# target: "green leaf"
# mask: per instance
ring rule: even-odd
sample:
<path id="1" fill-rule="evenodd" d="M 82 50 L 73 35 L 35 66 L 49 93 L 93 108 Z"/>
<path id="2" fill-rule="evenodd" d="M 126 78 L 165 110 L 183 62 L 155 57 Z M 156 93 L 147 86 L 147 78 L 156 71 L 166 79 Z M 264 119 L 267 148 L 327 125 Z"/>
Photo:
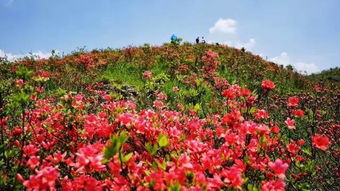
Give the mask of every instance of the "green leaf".
<path id="1" fill-rule="evenodd" d="M 251 113 L 249 114 L 254 114 L 256 112 L 256 108 L 254 107 L 252 107 L 249 112 Z"/>
<path id="2" fill-rule="evenodd" d="M 197 112 L 201 110 L 201 108 L 200 104 L 197 103 L 194 107 L 194 110 Z"/>
<path id="3" fill-rule="evenodd" d="M 156 154 L 156 153 L 158 149 L 158 145 L 156 144 L 154 145 L 148 142 L 149 143 L 145 143 L 147 144 L 145 145 L 148 152 L 152 155 Z"/>
<path id="4" fill-rule="evenodd" d="M 104 150 L 104 155 L 105 159 L 110 160 L 117 152 L 115 148 L 116 147 L 112 145 L 112 142 L 111 145 L 107 146 Z"/>
<path id="5" fill-rule="evenodd" d="M 104 149 L 104 155 L 105 159 L 109 160 L 113 157 L 114 157 L 116 153 L 118 153 L 121 148 L 122 144 L 124 144 L 128 139 L 128 137 L 126 131 L 124 131 L 119 134 L 120 135 L 115 135 L 111 136 L 109 145 Z"/>
<path id="6" fill-rule="evenodd" d="M 312 155 L 311 151 L 307 148 L 302 148 L 302 150 L 301 148 L 302 152 L 310 156 Z"/>
<path id="7" fill-rule="evenodd" d="M 128 139 L 127 133 L 128 132 L 125 131 L 121 132 L 119 136 L 119 140 L 120 144 L 121 144 L 125 143 Z"/>
<path id="8" fill-rule="evenodd" d="M 171 184 L 169 190 L 172 191 L 180 191 L 181 189 L 181 188 L 180 184 L 176 182 L 176 183 Z"/>
<path id="9" fill-rule="evenodd" d="M 247 187 L 248 191 L 252 191 L 253 189 L 253 188 L 252 184 L 248 184 Z"/>
<path id="10" fill-rule="evenodd" d="M 167 146 L 169 142 L 168 143 L 168 139 L 165 135 L 161 134 L 160 135 L 158 139 L 158 143 L 160 147 L 166 147 Z"/>
<path id="11" fill-rule="evenodd" d="M 133 155 L 132 151 L 131 153 L 128 154 L 124 156 L 122 161 L 125 162 L 129 161 Z"/>

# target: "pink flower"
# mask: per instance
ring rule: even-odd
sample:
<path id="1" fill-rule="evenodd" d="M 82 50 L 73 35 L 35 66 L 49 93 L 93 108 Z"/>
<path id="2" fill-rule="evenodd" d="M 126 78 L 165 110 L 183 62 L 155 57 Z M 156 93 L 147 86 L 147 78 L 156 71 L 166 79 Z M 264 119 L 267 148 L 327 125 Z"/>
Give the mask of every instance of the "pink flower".
<path id="1" fill-rule="evenodd" d="M 27 161 L 27 165 L 32 169 L 33 169 L 39 165 L 40 163 L 40 157 L 38 156 L 31 156 L 29 160 Z"/>
<path id="2" fill-rule="evenodd" d="M 330 141 L 328 137 L 324 135 L 316 134 L 312 137 L 312 140 L 313 146 L 324 151 L 326 151 L 330 145 Z"/>
<path id="3" fill-rule="evenodd" d="M 143 75 L 145 79 L 150 80 L 152 77 L 152 75 L 151 71 L 144 71 Z"/>
<path id="4" fill-rule="evenodd" d="M 103 145 L 101 144 L 95 144 L 91 145 L 88 145 L 80 149 L 79 150 L 76 154 L 77 155 L 76 162 L 74 165 L 79 173 L 88 172 L 100 172 L 105 170 L 107 168 L 101 162 L 104 158 L 102 150 Z"/>
<path id="5" fill-rule="evenodd" d="M 165 104 L 161 101 L 157 100 L 153 102 L 153 107 L 160 108 L 162 108 L 164 105 Z"/>
<path id="6" fill-rule="evenodd" d="M 60 175 L 60 174 L 57 169 L 57 167 L 46 167 L 38 171 L 36 171 L 36 175 L 31 175 L 29 179 L 29 180 L 24 181 L 23 185 L 27 188 L 28 191 L 32 190 L 56 190 L 55 187 L 55 182 L 58 178 Z"/>
<path id="7" fill-rule="evenodd" d="M 163 93 L 158 93 L 157 95 L 157 99 L 163 100 L 167 100 L 167 95 Z"/>
<path id="8" fill-rule="evenodd" d="M 31 144 L 27 145 L 23 147 L 23 151 L 26 156 L 32 156 L 36 154 L 39 150 L 35 145 Z"/>
<path id="9" fill-rule="evenodd" d="M 288 167 L 289 167 L 288 163 L 284 163 L 281 159 L 276 159 L 275 162 L 269 162 L 268 164 L 270 168 L 274 171 L 275 175 L 281 179 L 284 179 L 285 178 L 285 174 Z"/>
<path id="10" fill-rule="evenodd" d="M 291 119 L 288 117 L 285 122 L 289 130 L 290 129 L 295 129 L 295 120 L 293 119 Z"/>
<path id="11" fill-rule="evenodd" d="M 173 93 L 174 92 L 178 92 L 179 90 L 180 89 L 176 86 L 172 88 Z"/>
<path id="12" fill-rule="evenodd" d="M 16 86 L 20 88 L 24 83 L 23 79 L 20 79 L 16 81 Z"/>
<path id="13" fill-rule="evenodd" d="M 243 170 L 235 166 L 233 166 L 228 170 L 224 170 L 221 174 L 222 177 L 225 177 L 224 182 L 225 182 L 231 185 L 231 187 L 236 188 L 241 188 L 242 184 L 243 184 L 244 180 L 242 177 L 242 174 Z"/>
<path id="14" fill-rule="evenodd" d="M 270 181 L 267 181 L 269 182 L 263 181 L 262 180 L 261 187 L 262 191 L 285 191 L 285 182 L 281 180 L 274 180 Z"/>

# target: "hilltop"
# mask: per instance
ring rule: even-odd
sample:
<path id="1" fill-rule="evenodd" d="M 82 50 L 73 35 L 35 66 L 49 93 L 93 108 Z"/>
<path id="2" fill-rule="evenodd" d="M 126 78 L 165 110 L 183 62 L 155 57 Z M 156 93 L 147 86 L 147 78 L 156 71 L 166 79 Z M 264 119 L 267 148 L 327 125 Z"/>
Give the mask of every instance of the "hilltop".
<path id="1" fill-rule="evenodd" d="M 144 70 L 149 70 L 153 72 L 162 72 L 173 77 L 174 73 L 181 67 L 186 67 L 190 70 L 194 70 L 206 50 L 211 50 L 219 54 L 218 60 L 220 64 L 217 70 L 221 78 L 225 78 L 232 83 L 237 83 L 243 86 L 253 89 L 264 79 L 269 79 L 275 82 L 278 93 L 296 93 L 313 90 L 314 86 L 321 84 L 326 87 L 339 87 L 339 81 L 330 79 L 337 78 L 338 73 L 334 74 L 330 77 L 315 78 L 315 73 L 309 77 L 300 74 L 289 68 L 264 60 L 260 56 L 247 52 L 243 49 L 236 49 L 224 45 L 202 44 L 195 44 L 185 43 L 181 45 L 176 45 L 169 43 L 162 46 L 151 46 L 147 44 L 139 47 L 128 47 L 121 49 L 107 49 L 87 51 L 79 50 L 62 57 L 54 55 L 49 59 L 42 59 L 38 60 L 28 57 L 24 60 L 16 63 L 27 63 L 27 66 L 35 70 L 41 70 L 45 69 L 53 71 L 57 71 L 63 74 L 61 77 L 67 83 L 68 79 L 72 81 L 67 75 L 73 75 L 79 78 L 79 83 L 84 83 L 93 82 L 93 80 L 113 80 L 128 85 L 133 85 L 140 89 L 142 81 L 141 75 Z M 316 76 L 324 76 L 324 72 L 320 74 Z"/>

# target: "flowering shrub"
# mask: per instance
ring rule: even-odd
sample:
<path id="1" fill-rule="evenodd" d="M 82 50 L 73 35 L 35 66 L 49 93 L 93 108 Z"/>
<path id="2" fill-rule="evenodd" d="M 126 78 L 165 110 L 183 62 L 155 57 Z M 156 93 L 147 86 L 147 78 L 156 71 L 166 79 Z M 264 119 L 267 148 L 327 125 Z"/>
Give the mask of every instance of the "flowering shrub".
<path id="1" fill-rule="evenodd" d="M 211 50 L 204 51 L 197 73 L 186 69 L 174 76 L 149 70 L 142 71 L 139 75 L 143 84 L 142 94 L 135 102 L 104 89 L 102 83 L 90 83 L 79 91 L 67 91 L 53 88 L 61 77 L 55 75 L 57 71 L 46 73 L 42 70 L 32 72 L 28 67 L 19 67 L 15 64 L 7 83 L 2 84 L 0 106 L 1 149 L 0 156 L 0 188 L 6 190 L 180 190 L 281 190 L 323 188 L 331 184 L 336 189 L 336 180 L 340 177 L 339 169 L 337 165 L 340 158 L 339 139 L 339 126 L 330 112 L 317 105 L 313 105 L 315 100 L 309 98 L 310 95 L 282 96 L 275 94 L 276 82 L 261 79 L 257 81 L 258 87 L 253 89 L 266 89 L 259 93 L 220 76 L 219 54 Z M 101 57 L 91 56 L 75 57 L 74 62 L 86 65 L 90 71 Z M 124 53 L 131 61 L 135 61 L 136 48 Z M 174 54 L 169 51 L 169 57 L 174 58 Z M 319 95 L 318 100 L 327 99 Z M 330 172 L 325 163 L 332 168 Z M 183 65 L 177 65 L 183 69 Z"/>
<path id="2" fill-rule="evenodd" d="M 262 81 L 261 87 L 268 90 L 273 90 L 275 87 L 275 83 L 269 80 L 266 80 Z"/>

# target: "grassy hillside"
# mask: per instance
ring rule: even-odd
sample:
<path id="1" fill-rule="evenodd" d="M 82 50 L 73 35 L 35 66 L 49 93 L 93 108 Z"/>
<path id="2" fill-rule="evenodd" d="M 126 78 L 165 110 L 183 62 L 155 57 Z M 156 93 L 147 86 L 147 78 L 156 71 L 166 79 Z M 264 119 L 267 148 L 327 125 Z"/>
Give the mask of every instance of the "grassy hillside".
<path id="1" fill-rule="evenodd" d="M 28 59 L 22 62 L 33 70 L 45 70 L 59 72 L 66 76 L 74 74 L 76 78 L 84 75 L 87 77 L 81 77 L 80 83 L 94 82 L 92 80 L 104 80 L 102 79 L 114 80 L 141 88 L 142 80 L 141 75 L 142 71 L 147 70 L 158 73 L 163 72 L 173 77 L 179 66 L 188 67 L 190 71 L 195 68 L 206 50 L 211 50 L 219 54 L 218 60 L 220 63 L 218 70 L 220 77 L 224 77 L 232 83 L 237 83 L 252 89 L 258 87 L 258 83 L 264 79 L 269 79 L 276 82 L 276 93 L 296 93 L 304 91 L 311 91 L 318 82 L 292 71 L 270 62 L 264 60 L 260 57 L 247 52 L 221 45 L 199 44 L 193 45 L 188 43 L 178 46 L 179 45 L 168 44 L 158 47 L 152 47 L 147 44 L 141 47 L 129 47 L 121 49 L 114 49 L 94 50 L 90 52 L 78 51 L 63 57 L 54 56 L 47 60 L 41 60 L 37 61 Z M 323 82 L 325 87 L 339 87 L 339 83 L 331 81 Z M 74 87 L 65 84 L 66 88 Z M 61 77 L 65 80 L 69 77 Z"/>
<path id="2" fill-rule="evenodd" d="M 337 68 L 332 68 L 328 70 L 325 70 L 320 73 L 316 74 L 313 74 L 309 76 L 308 77 L 313 80 L 320 81 L 329 81 L 335 83 L 339 83 L 340 81 L 340 69 L 336 67 Z"/>
<path id="3" fill-rule="evenodd" d="M 172 43 L 157 47 L 145 46 L 119 49 L 94 50 L 89 52 L 80 51 L 61 57 L 54 55 L 50 58 L 38 60 L 31 58 L 9 63 L 5 58 L 0 60 L 0 124 L 1 130 L 0 149 L 0 190 L 44 189 L 85 190 L 242 190 L 250 191 L 260 190 L 339 190 L 340 165 L 339 82 L 323 77 L 324 73 L 312 76 L 305 76 L 279 66 L 251 53 L 221 45 L 199 44 L 181 44 Z"/>

